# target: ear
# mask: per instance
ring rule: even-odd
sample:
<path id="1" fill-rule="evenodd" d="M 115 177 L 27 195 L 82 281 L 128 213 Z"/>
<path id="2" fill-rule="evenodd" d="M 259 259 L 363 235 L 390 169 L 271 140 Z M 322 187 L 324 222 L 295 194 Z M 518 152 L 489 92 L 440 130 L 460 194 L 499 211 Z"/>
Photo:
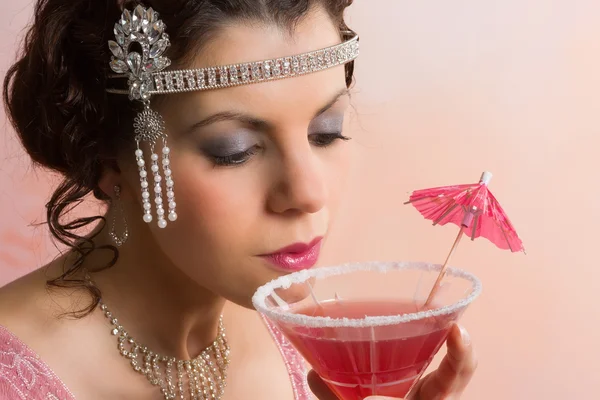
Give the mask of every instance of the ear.
<path id="1" fill-rule="evenodd" d="M 115 186 L 122 186 L 122 175 L 120 169 L 116 163 L 113 165 L 106 165 L 104 166 L 98 183 L 98 187 L 104 196 L 109 198 L 114 199 L 115 195 Z"/>

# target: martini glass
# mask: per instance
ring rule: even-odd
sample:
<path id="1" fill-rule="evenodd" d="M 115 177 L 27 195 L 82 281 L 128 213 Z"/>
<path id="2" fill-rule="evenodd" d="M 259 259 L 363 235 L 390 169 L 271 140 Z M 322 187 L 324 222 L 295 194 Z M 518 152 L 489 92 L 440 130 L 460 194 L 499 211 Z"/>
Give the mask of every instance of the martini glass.
<path id="1" fill-rule="evenodd" d="M 278 278 L 259 288 L 253 297 L 253 306 L 283 333 L 339 398 L 343 400 L 361 400 L 370 395 L 406 397 L 428 366 L 446 339 L 452 324 L 458 320 L 469 305 L 481 293 L 481 283 L 473 274 L 449 267 L 443 284 L 432 301 L 425 305 L 429 292 L 441 269 L 439 264 L 391 262 L 386 263 L 372 262 L 304 270 Z"/>

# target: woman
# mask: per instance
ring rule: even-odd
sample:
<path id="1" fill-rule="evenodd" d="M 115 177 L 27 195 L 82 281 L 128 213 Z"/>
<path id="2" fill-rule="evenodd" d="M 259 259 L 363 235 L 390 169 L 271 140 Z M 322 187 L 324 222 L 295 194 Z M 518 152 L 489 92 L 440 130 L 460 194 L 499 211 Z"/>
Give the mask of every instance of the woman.
<path id="1" fill-rule="evenodd" d="M 258 286 L 285 273 L 315 265 L 337 209 L 349 160 L 347 138 L 343 133 L 354 60 L 358 54 L 357 39 L 344 23 L 343 13 L 351 0 L 150 0 L 146 1 L 38 0 L 20 60 L 7 72 L 4 95 L 8 113 L 23 144 L 35 162 L 63 174 L 64 180 L 47 204 L 48 224 L 54 237 L 71 248 L 67 255 L 0 290 L 0 393 L 4 399 L 116 399 L 211 398 L 234 399 L 309 399 L 309 388 L 322 400 L 336 398 L 313 372 L 307 375 L 300 357 L 272 326 L 249 335 L 261 319 L 236 309 L 231 303 L 251 309 L 251 297 Z M 438 370 L 420 381 L 413 399 L 458 399 L 475 370 L 475 358 L 466 333 L 457 327 L 450 334 L 448 354 Z M 110 206 L 104 216 L 69 221 L 66 214 L 90 193 Z M 310 258 L 288 250 L 291 243 L 303 248 Z M 266 339 L 270 331 L 278 347 Z"/>

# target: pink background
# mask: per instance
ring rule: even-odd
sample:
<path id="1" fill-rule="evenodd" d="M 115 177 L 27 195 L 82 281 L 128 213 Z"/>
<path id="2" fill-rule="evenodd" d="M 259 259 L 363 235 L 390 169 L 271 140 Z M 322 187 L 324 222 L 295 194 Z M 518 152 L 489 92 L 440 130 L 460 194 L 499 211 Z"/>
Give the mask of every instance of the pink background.
<path id="1" fill-rule="evenodd" d="M 491 187 L 509 214 L 526 245 L 528 256 L 500 251 L 485 241 L 463 242 L 454 263 L 479 275 L 484 283 L 484 293 L 463 318 L 477 345 L 481 367 L 463 399 L 592 399 L 600 392 L 600 380 L 597 376 L 598 349 L 600 271 L 597 260 L 600 184 L 598 176 L 600 139 L 600 5 L 597 0 L 560 1 L 534 0 L 477 1 L 473 0 L 429 1 L 372 0 L 356 2 L 350 13 L 350 24 L 361 34 L 362 54 L 358 64 L 353 137 L 359 160 L 343 217 L 333 235 L 324 264 L 352 260 L 392 259 L 442 261 L 455 235 L 455 228 L 433 228 L 412 209 L 402 205 L 411 189 L 477 180 L 485 168 L 495 174 Z M 44 263 L 56 252 L 44 227 L 31 228 L 30 223 L 43 221 L 43 207 L 51 187 L 51 178 L 43 171 L 32 169 L 2 114 L 5 127 L 0 135 L 0 285 Z M 31 6 L 18 1 L 0 1 L 0 49 L 3 71 L 13 59 L 17 37 L 30 16 Z"/>

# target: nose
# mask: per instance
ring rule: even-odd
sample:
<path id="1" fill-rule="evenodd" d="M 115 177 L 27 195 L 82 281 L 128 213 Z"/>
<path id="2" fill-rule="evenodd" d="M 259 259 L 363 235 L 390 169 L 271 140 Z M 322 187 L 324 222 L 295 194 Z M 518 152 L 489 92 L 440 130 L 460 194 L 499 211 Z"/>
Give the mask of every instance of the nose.
<path id="1" fill-rule="evenodd" d="M 317 213 L 325 206 L 328 196 L 325 168 L 310 147 L 304 152 L 295 151 L 283 157 L 281 163 L 278 167 L 277 178 L 269 196 L 268 205 L 270 211 L 281 214 L 288 213 Z"/>

